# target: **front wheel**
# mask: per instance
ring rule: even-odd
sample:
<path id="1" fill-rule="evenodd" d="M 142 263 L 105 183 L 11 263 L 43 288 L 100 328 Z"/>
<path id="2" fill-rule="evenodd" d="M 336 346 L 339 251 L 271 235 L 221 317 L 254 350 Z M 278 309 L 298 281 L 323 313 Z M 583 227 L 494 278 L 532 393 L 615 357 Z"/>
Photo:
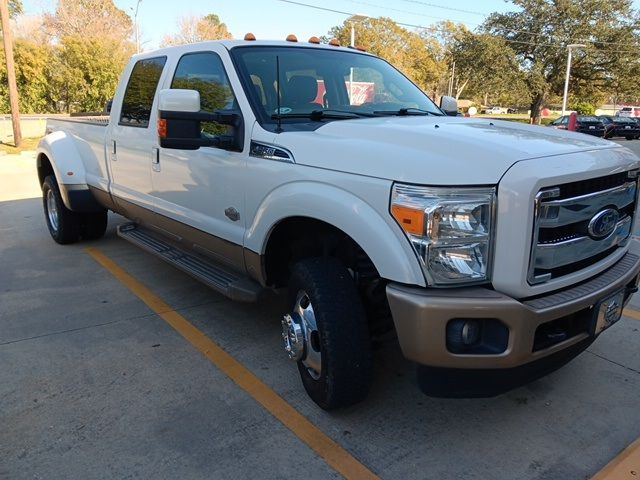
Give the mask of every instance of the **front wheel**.
<path id="1" fill-rule="evenodd" d="M 330 257 L 305 259 L 294 265 L 289 283 L 289 298 L 291 309 L 282 322 L 285 347 L 290 358 L 297 361 L 299 373 L 306 391 L 316 404 L 326 410 L 352 405 L 364 399 L 369 390 L 372 378 L 372 364 L 370 338 L 365 313 L 354 282 L 349 272 L 339 260 Z"/>

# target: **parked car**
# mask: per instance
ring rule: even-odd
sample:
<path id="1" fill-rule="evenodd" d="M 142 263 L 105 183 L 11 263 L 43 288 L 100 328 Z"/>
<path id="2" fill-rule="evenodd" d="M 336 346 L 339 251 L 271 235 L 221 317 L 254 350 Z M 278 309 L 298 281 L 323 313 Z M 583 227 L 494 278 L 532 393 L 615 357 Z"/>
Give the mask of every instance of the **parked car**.
<path id="1" fill-rule="evenodd" d="M 636 106 L 628 106 L 622 108 L 618 111 L 617 116 L 626 117 L 640 117 L 640 107 Z"/>
<path id="2" fill-rule="evenodd" d="M 419 386 L 429 394 L 456 396 L 493 395 L 550 372 L 585 350 L 603 331 L 618 321 L 638 282 L 640 270 L 640 242 L 633 236 L 640 158 L 620 145 L 594 138 L 493 119 L 456 117 L 457 100 L 444 96 L 439 107 L 392 65 L 373 55 L 338 46 L 291 42 L 226 40 L 177 46 L 135 55 L 123 71 L 107 121 L 51 118 L 37 152 L 37 172 L 43 195 L 44 219 L 52 239 L 61 244 L 99 238 L 105 233 L 108 209 L 130 219 L 116 228 L 119 236 L 198 279 L 214 290 L 236 301 L 259 302 L 266 295 L 282 294 L 284 307 L 280 319 L 283 351 L 293 364 L 282 374 L 299 375 L 308 394 L 323 409 L 355 404 L 366 396 L 373 377 L 372 337 L 394 329 L 404 356 L 418 364 Z M 372 79 L 360 96 L 350 91 L 349 73 Z"/>
<path id="3" fill-rule="evenodd" d="M 507 114 L 516 114 L 518 113 L 518 109 L 516 108 L 510 107 L 508 108 L 507 109 Z"/>
<path id="4" fill-rule="evenodd" d="M 637 120 L 640 120 L 640 118 L 614 116 L 602 115 L 597 117 L 601 119 L 605 124 L 605 133 L 604 138 L 624 137 L 628 140 L 640 138 L 640 125 Z"/>
<path id="5" fill-rule="evenodd" d="M 594 116 L 590 116 L 578 115 L 577 117 L 576 132 L 583 133 L 599 137 L 604 137 L 607 129 L 602 119 Z M 570 115 L 564 115 L 549 124 L 554 128 L 568 130 Z"/>
<path id="6" fill-rule="evenodd" d="M 485 109 L 485 113 L 488 114 L 502 114 L 506 112 L 506 111 L 507 110 L 502 107 L 496 106 L 492 106 L 494 107 L 488 107 Z"/>

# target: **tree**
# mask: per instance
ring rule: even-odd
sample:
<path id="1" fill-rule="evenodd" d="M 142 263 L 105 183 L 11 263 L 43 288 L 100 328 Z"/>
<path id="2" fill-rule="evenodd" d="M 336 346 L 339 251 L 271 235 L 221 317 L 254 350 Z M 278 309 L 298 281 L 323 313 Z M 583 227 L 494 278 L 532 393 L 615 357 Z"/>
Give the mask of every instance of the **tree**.
<path id="1" fill-rule="evenodd" d="M 16 79 L 19 96 L 19 104 L 21 113 L 42 113 L 50 110 L 48 99 L 49 84 L 46 73 L 48 64 L 52 56 L 52 48 L 45 44 L 39 44 L 20 39 L 14 45 L 14 54 L 16 66 Z M 0 112 L 5 113 L 9 111 L 8 92 L 4 52 L 0 52 Z"/>
<path id="2" fill-rule="evenodd" d="M 446 82 L 440 86 L 444 94 L 447 90 L 451 75 L 455 73 L 453 81 L 453 93 L 458 100 L 463 94 L 467 98 L 478 99 L 481 103 L 484 96 L 489 96 L 495 101 L 500 99 L 511 105 L 518 105 L 527 100 L 528 95 L 515 53 L 502 38 L 482 33 L 474 33 L 462 24 L 445 21 L 423 30 L 420 34 L 424 37 L 428 35 L 437 40 L 441 48 L 440 60 L 448 65 L 450 74 L 445 75 Z"/>
<path id="3" fill-rule="evenodd" d="M 10 18 L 14 18 L 19 15 L 23 13 L 23 7 L 22 0 L 9 0 L 8 5 L 9 10 Z"/>
<path id="4" fill-rule="evenodd" d="M 26 15 L 22 14 L 15 18 L 12 23 L 12 27 L 15 38 L 42 45 L 46 44 L 50 44 L 50 37 L 47 32 L 44 25 L 44 17 L 37 15 Z"/>
<path id="5" fill-rule="evenodd" d="M 388 18 L 374 18 L 368 17 L 363 20 L 353 22 L 352 19 L 348 19 L 341 25 L 332 28 L 329 33 L 330 37 L 337 38 L 342 45 L 349 45 L 352 21 L 355 29 L 356 44 L 370 52 L 387 60 L 411 79 L 427 93 L 435 94 L 440 80 L 446 71 L 446 64 L 438 60 L 440 46 L 434 38 L 422 38 L 418 33 L 407 30 Z"/>
<path id="6" fill-rule="evenodd" d="M 64 37 L 56 54 L 49 64 L 50 99 L 56 111 L 75 112 L 79 111 L 90 112 L 102 111 L 106 102 L 113 97 L 117 86 L 120 74 L 133 51 L 133 46 L 129 44 L 129 51 L 123 50 L 117 40 L 76 37 Z"/>
<path id="7" fill-rule="evenodd" d="M 59 0 L 54 15 L 49 14 L 45 15 L 45 24 L 51 36 L 59 40 L 69 36 L 88 39 L 98 38 L 116 40 L 125 42 L 129 40 L 133 32 L 132 20 L 124 11 L 116 8 L 112 0 Z"/>
<path id="8" fill-rule="evenodd" d="M 203 17 L 189 16 L 182 17 L 179 21 L 179 32 L 172 36 L 165 36 L 161 43 L 161 47 L 194 43 L 210 40 L 229 39 L 233 38 L 227 28 L 226 24 L 222 22 L 216 14 L 210 14 Z"/>
<path id="9" fill-rule="evenodd" d="M 639 43 L 637 31 L 640 24 L 637 13 L 632 8 L 632 0 L 620 0 L 613 2 L 598 0 L 510 0 L 519 9 L 513 12 L 492 14 L 483 25 L 484 32 L 504 37 L 516 54 L 531 98 L 531 112 L 532 122 L 538 119 L 541 109 L 551 97 L 562 95 L 565 76 L 568 44 L 581 43 L 587 45 L 582 50 L 575 50 L 571 74 L 573 95 L 577 97 L 596 97 L 611 87 L 617 71 L 628 61 L 636 62 Z"/>

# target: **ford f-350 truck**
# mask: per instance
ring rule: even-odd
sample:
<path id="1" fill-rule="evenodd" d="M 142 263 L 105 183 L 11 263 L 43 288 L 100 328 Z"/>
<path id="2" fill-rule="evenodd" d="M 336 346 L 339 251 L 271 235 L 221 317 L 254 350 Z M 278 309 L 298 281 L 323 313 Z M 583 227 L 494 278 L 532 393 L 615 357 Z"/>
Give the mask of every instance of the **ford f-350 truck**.
<path id="1" fill-rule="evenodd" d="M 297 365 L 305 389 L 320 407 L 328 409 L 354 404 L 365 397 L 372 379 L 371 335 L 390 317 L 404 356 L 418 364 L 419 385 L 433 395 L 471 396 L 493 394 L 539 376 L 572 359 L 621 316 L 622 309 L 637 287 L 640 264 L 638 242 L 632 237 L 638 194 L 639 158 L 617 144 L 576 133 L 500 121 L 458 117 L 455 99 L 444 98 L 439 107 L 387 61 L 354 49 L 315 42 L 242 41 L 220 41 L 173 47 L 134 56 L 126 67 L 111 106 L 109 118 L 49 120 L 48 133 L 38 146 L 37 166 L 47 226 L 54 240 L 61 244 L 102 237 L 106 229 L 108 209 L 131 220 L 117 227 L 118 235 L 178 267 L 231 299 L 253 303 L 270 291 L 288 291 L 288 307 L 281 321 L 285 351 Z M 366 83 L 367 95 L 353 93 Z"/>

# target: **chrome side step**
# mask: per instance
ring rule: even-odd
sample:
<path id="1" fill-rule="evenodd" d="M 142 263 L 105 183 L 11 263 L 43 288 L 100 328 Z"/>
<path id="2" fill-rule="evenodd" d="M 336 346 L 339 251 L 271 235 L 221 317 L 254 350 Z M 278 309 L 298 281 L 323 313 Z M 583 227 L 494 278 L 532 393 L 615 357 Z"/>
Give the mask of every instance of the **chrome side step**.
<path id="1" fill-rule="evenodd" d="M 259 300 L 264 291 L 263 287 L 251 279 L 220 266 L 201 256 L 181 249 L 163 238 L 161 234 L 133 223 L 128 223 L 117 226 L 117 234 L 122 238 L 169 263 L 200 281 L 216 291 L 235 301 L 248 302 L 255 302 Z"/>

